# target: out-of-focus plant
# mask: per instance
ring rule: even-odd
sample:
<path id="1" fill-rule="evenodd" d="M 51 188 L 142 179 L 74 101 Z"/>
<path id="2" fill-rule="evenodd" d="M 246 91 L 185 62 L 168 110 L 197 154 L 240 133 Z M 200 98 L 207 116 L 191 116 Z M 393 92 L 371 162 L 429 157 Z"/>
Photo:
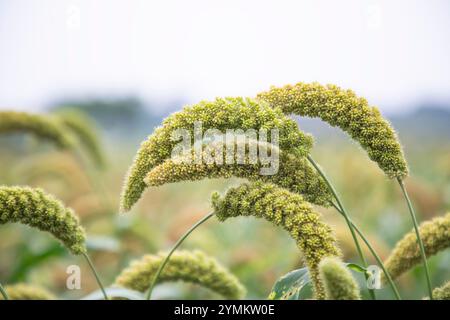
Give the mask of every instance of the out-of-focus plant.
<path id="1" fill-rule="evenodd" d="M 182 250 L 174 253 L 158 280 L 158 283 L 170 281 L 180 281 L 192 283 L 199 285 L 219 294 L 228 299 L 240 299 L 244 297 L 246 290 L 236 277 L 226 269 L 215 259 L 198 250 L 194 251 L 186 251 Z M 124 287 L 132 289 L 137 291 L 144 292 L 148 289 L 155 274 L 167 255 L 167 253 L 162 252 L 155 255 L 146 255 L 139 260 L 132 262 L 130 266 L 121 272 L 114 284 Z"/>

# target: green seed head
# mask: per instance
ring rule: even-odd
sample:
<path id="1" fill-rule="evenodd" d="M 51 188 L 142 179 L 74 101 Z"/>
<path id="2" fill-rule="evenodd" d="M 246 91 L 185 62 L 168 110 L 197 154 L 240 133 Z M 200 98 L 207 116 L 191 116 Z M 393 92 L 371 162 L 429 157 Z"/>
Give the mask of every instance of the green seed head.
<path id="1" fill-rule="evenodd" d="M 450 281 L 449 281 L 441 287 L 437 288 L 434 289 L 432 293 L 433 297 L 433 299 L 438 300 L 450 300 Z"/>
<path id="2" fill-rule="evenodd" d="M 69 148 L 73 146 L 73 140 L 70 135 L 66 133 L 63 126 L 57 121 L 51 117 L 43 115 L 34 114 L 22 112 L 4 111 L 0 113 L 0 133 L 7 133 L 24 132 L 31 133 L 38 137 L 51 141 L 56 144 L 60 148 Z"/>
<path id="3" fill-rule="evenodd" d="M 209 289 L 229 299 L 239 299 L 245 296 L 246 290 L 235 276 L 226 269 L 215 259 L 198 250 L 194 251 L 185 251 L 182 250 L 174 252 L 162 272 L 158 280 L 159 282 L 180 281 L 196 284 Z M 146 255 L 139 260 L 134 262 L 117 277 L 115 284 L 141 292 L 145 292 L 149 287 L 160 265 L 167 255 L 167 253 L 159 253 L 156 255 Z"/>
<path id="4" fill-rule="evenodd" d="M 56 200 L 53 196 L 46 194 L 41 189 L 34 189 L 26 187 L 14 187 L 0 186 L 0 224 L 13 223 L 19 223 L 48 232 L 61 241 L 65 247 L 74 254 L 80 254 L 86 252 L 85 241 L 85 233 L 83 229 L 80 225 L 77 217 L 72 210 L 64 207 L 60 201 Z"/>
<path id="5" fill-rule="evenodd" d="M 210 178 L 228 178 L 233 177 L 245 178 L 251 181 L 259 181 L 272 183 L 296 193 L 302 194 L 307 201 L 318 205 L 329 206 L 332 197 L 325 183 L 304 157 L 300 157 L 284 152 L 269 143 L 265 143 L 252 140 L 233 144 L 236 150 L 245 150 L 245 155 L 240 161 L 235 157 L 228 165 L 222 149 L 222 143 L 210 143 L 201 152 L 203 160 L 208 158 L 219 146 L 220 150 L 219 157 L 220 161 L 195 163 L 192 160 L 195 153 L 193 148 L 184 155 L 167 160 L 150 171 L 144 180 L 148 186 L 156 186 L 183 181 L 192 181 Z M 268 164 L 261 158 L 253 159 L 250 150 L 260 150 L 264 148 L 270 151 L 271 155 L 276 161 L 277 170 L 275 174 L 264 175 L 262 170 L 270 171 L 274 164 Z"/>
<path id="6" fill-rule="evenodd" d="M 358 285 L 352 275 L 349 269 L 344 265 L 340 259 L 333 257 L 327 257 L 321 261 L 319 268 L 320 270 L 320 276 L 324 284 L 327 300 L 359 300 L 361 299 Z"/>
<path id="7" fill-rule="evenodd" d="M 121 211 L 129 211 L 140 198 L 146 187 L 144 179 L 149 171 L 170 157 L 174 148 L 179 142 L 173 139 L 173 134 L 180 129 L 186 130 L 190 137 L 195 137 L 195 123 L 202 123 L 202 134 L 209 129 L 216 129 L 224 133 L 228 130 L 247 130 L 252 129 L 258 132 L 260 128 L 269 131 L 276 128 L 279 133 L 279 145 L 281 149 L 300 155 L 306 155 L 312 146 L 312 137 L 302 133 L 295 122 L 284 115 L 280 109 L 272 108 L 267 103 L 259 103 L 252 99 L 236 98 L 218 98 L 213 101 L 203 101 L 197 104 L 186 107 L 181 111 L 173 114 L 164 120 L 162 127 L 157 128 L 147 140 L 143 142 L 129 171 L 123 189 L 121 199 Z"/>
<path id="8" fill-rule="evenodd" d="M 321 260 L 328 256 L 339 256 L 340 252 L 336 244 L 336 240 L 330 227 L 321 221 L 321 215 L 313 210 L 312 206 L 303 199 L 301 195 L 292 193 L 287 190 L 274 185 L 257 182 L 250 184 L 243 184 L 238 187 L 229 189 L 225 196 L 221 197 L 217 192 L 212 195 L 212 204 L 215 213 L 220 221 L 224 221 L 231 217 L 244 216 L 253 216 L 265 219 L 285 229 L 296 242 L 304 258 L 312 278 L 316 298 L 323 299 L 325 295 L 323 285 L 319 277 L 318 267 Z"/>
<path id="9" fill-rule="evenodd" d="M 398 242 L 390 255 L 385 262 L 385 267 L 393 279 L 395 279 L 416 265 L 421 262 L 421 256 L 415 232 L 413 230 L 408 233 Z M 447 213 L 445 216 L 436 218 L 430 221 L 423 222 L 419 227 L 419 232 L 423 242 L 425 251 L 427 256 L 431 256 L 449 247 L 450 245 L 450 213 Z M 382 281 L 386 283 L 386 279 L 382 274 Z"/>
<path id="10" fill-rule="evenodd" d="M 49 292 L 45 289 L 37 286 L 25 284 L 19 283 L 21 284 L 10 285 L 5 287 L 5 290 L 8 295 L 9 299 L 14 300 L 54 300 L 57 298 L 53 294 Z M 2 296 L 0 294 L 0 300 L 2 300 Z"/>
<path id="11" fill-rule="evenodd" d="M 349 90 L 344 90 L 334 85 L 328 85 L 324 86 L 317 83 L 308 84 L 304 83 L 299 83 L 282 87 L 272 87 L 269 91 L 258 94 L 258 99 L 268 102 L 274 107 L 280 107 L 286 113 L 319 118 L 333 126 L 338 127 L 346 132 L 366 150 L 370 159 L 377 163 L 389 178 L 405 178 L 408 174 L 408 167 L 400 144 L 397 135 L 386 119 L 382 117 L 378 109 L 369 105 L 365 99 L 359 97 L 353 92 Z"/>
<path id="12" fill-rule="evenodd" d="M 103 168 L 106 162 L 98 135 L 97 129 L 95 123 L 84 113 L 75 109 L 68 110 L 65 110 L 58 113 L 57 119 L 72 132 L 77 139 L 79 143 L 87 152 L 97 166 Z"/>

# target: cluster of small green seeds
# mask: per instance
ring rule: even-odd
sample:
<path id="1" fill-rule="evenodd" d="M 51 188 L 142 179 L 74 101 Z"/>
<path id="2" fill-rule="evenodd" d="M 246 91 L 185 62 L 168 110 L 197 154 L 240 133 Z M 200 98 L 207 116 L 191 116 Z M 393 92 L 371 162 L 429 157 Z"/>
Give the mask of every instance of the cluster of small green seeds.
<path id="1" fill-rule="evenodd" d="M 385 262 L 385 267 L 393 279 L 398 277 L 416 265 L 421 262 L 421 256 L 415 232 L 413 230 L 408 233 L 398 242 L 390 255 Z M 445 216 L 436 218 L 430 221 L 423 222 L 419 227 L 419 232 L 423 242 L 425 251 L 427 256 L 431 256 L 449 247 L 450 247 L 450 213 L 447 213 Z M 382 281 L 386 283 L 386 279 L 382 275 Z"/>
<path id="2" fill-rule="evenodd" d="M 80 225 L 77 217 L 71 209 L 65 208 L 61 202 L 57 200 L 52 196 L 45 193 L 39 189 L 34 189 L 27 187 L 16 187 L 0 186 L 0 224 L 13 223 L 19 223 L 48 232 L 61 241 L 65 247 L 74 254 L 80 254 L 86 252 L 85 241 L 85 233 L 83 229 Z"/>
<path id="3" fill-rule="evenodd" d="M 251 181 L 259 181 L 272 183 L 296 193 L 302 194 L 307 201 L 318 205 L 329 206 L 331 201 L 332 197 L 327 186 L 323 180 L 305 158 L 296 156 L 280 150 L 272 145 L 256 141 L 246 141 L 248 142 L 235 143 L 236 150 L 246 148 L 247 151 L 256 146 L 256 148 L 263 147 L 271 150 L 272 154 L 277 153 L 279 166 L 277 174 L 271 175 L 261 175 L 261 168 L 267 168 L 267 164 L 260 160 L 256 161 L 251 161 L 249 152 L 245 152 L 245 157 L 241 163 L 238 163 L 236 157 L 231 164 L 227 164 L 223 158 L 222 164 L 210 163 L 194 163 L 190 161 L 196 150 L 187 151 L 186 155 L 167 160 L 150 171 L 144 180 L 148 186 L 156 186 L 183 181 L 190 181 L 201 180 L 207 178 L 228 178 L 233 177 L 245 178 Z M 203 150 L 202 154 L 203 158 L 212 154 L 208 151 Z M 214 146 L 209 146 L 212 150 L 216 150 Z"/>
<path id="4" fill-rule="evenodd" d="M 299 83 L 282 87 L 272 87 L 269 91 L 258 94 L 258 99 L 268 102 L 274 107 L 280 107 L 286 113 L 319 118 L 333 126 L 339 127 L 357 141 L 367 152 L 371 160 L 377 163 L 389 178 L 405 178 L 408 174 L 408 167 L 399 141 L 395 132 L 386 119 L 382 117 L 378 109 L 369 105 L 366 99 L 357 96 L 352 90 L 344 90 L 334 85 L 328 85 L 324 86 L 318 83 Z"/>
<path id="5" fill-rule="evenodd" d="M 48 116 L 23 112 L 8 111 L 0 112 L 0 133 L 7 133 L 24 132 L 31 133 L 41 138 L 51 141 L 60 148 L 69 148 L 73 146 L 73 139 L 65 131 L 63 126 L 56 120 Z"/>
<path id="6" fill-rule="evenodd" d="M 201 122 L 203 133 L 209 129 L 216 129 L 224 133 L 228 130 L 239 129 L 245 131 L 249 129 L 259 130 L 264 129 L 268 131 L 276 128 L 279 132 L 279 145 L 282 150 L 289 151 L 298 155 L 306 155 L 312 146 L 312 137 L 301 132 L 295 122 L 282 113 L 281 109 L 271 108 L 267 103 L 261 103 L 251 99 L 237 98 L 218 98 L 213 101 L 203 101 L 197 104 L 186 107 L 181 111 L 173 114 L 164 120 L 162 127 L 157 128 L 147 140 L 143 142 L 127 175 L 121 197 L 121 211 L 129 211 L 140 198 L 146 187 L 144 179 L 149 171 L 170 157 L 174 147 L 178 142 L 171 139 L 174 132 L 178 129 L 184 129 L 190 132 L 193 138 L 195 122 Z"/>
<path id="7" fill-rule="evenodd" d="M 57 298 L 53 294 L 49 292 L 45 289 L 37 286 L 25 284 L 20 283 L 20 284 L 11 285 L 5 286 L 5 290 L 10 300 L 54 300 Z M 0 294 L 0 300 L 2 300 L 2 296 Z"/>
<path id="8" fill-rule="evenodd" d="M 296 242 L 304 258 L 311 275 L 314 286 L 315 298 L 320 299 L 325 299 L 325 293 L 323 285 L 320 279 L 318 267 L 321 260 L 328 256 L 339 256 L 340 252 L 336 244 L 336 240 L 330 227 L 323 222 L 319 213 L 314 211 L 311 205 L 303 199 L 301 195 L 292 193 L 287 190 L 274 185 L 257 182 L 249 184 L 243 184 L 235 188 L 229 189 L 225 196 L 221 197 L 217 192 L 212 195 L 212 204 L 216 215 L 220 221 L 224 221 L 231 217 L 246 216 L 253 216 L 265 219 L 285 229 Z"/>
<path id="9" fill-rule="evenodd" d="M 435 288 L 432 293 L 433 297 L 433 299 L 438 300 L 450 300 L 450 281 L 438 288 Z"/>
<path id="10" fill-rule="evenodd" d="M 238 279 L 226 269 L 215 259 L 198 250 L 194 251 L 186 251 L 182 250 L 174 252 L 162 272 L 157 283 L 173 281 L 183 281 L 199 285 L 219 294 L 228 299 L 239 299 L 244 297 L 246 293 L 245 289 Z M 135 261 L 118 276 L 115 282 L 116 285 L 132 289 L 137 291 L 144 292 L 148 289 L 160 265 L 167 255 L 167 253 L 159 253 L 156 255 L 146 255 L 139 260 Z"/>
<path id="11" fill-rule="evenodd" d="M 320 276 L 324 284 L 327 300 L 359 300 L 361 299 L 358 285 L 349 270 L 340 259 L 333 257 L 327 257 L 321 261 L 319 266 L 320 272 Z"/>

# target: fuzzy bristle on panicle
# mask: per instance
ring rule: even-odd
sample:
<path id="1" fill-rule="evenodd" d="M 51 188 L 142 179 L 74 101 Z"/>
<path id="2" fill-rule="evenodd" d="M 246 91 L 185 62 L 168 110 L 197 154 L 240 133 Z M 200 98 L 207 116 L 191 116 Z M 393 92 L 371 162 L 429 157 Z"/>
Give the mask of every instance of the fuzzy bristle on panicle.
<path id="1" fill-rule="evenodd" d="M 39 189 L 34 189 L 26 187 L 16 187 L 0 186 L 0 224 L 13 223 L 19 223 L 48 232 L 61 241 L 65 247 L 74 254 L 81 254 L 86 252 L 85 241 L 85 232 L 79 223 L 78 218 L 71 209 L 65 208 L 61 202 L 57 200 L 52 196 L 45 193 Z"/>
<path id="2" fill-rule="evenodd" d="M 387 120 L 382 117 L 378 109 L 369 105 L 366 99 L 357 96 L 352 90 L 344 90 L 334 85 L 322 85 L 318 83 L 299 83 L 282 87 L 272 87 L 269 91 L 258 94 L 258 99 L 268 102 L 274 107 L 280 107 L 285 113 L 318 118 L 346 132 L 366 150 L 370 159 L 377 163 L 389 178 L 405 178 L 408 174 L 408 168 L 401 145 L 395 132 Z"/>
<path id="3" fill-rule="evenodd" d="M 186 107 L 181 111 L 173 114 L 164 120 L 162 127 L 157 128 L 149 138 L 142 143 L 133 163 L 128 172 L 121 195 L 121 212 L 129 211 L 140 198 L 146 187 L 144 179 L 149 171 L 170 157 L 178 141 L 174 141 L 173 136 L 177 129 L 182 129 L 190 133 L 190 138 L 194 137 L 194 129 L 195 123 L 202 123 L 202 134 L 209 129 L 215 129 L 224 133 L 228 130 L 244 130 L 252 129 L 259 133 L 259 129 L 268 130 L 277 129 L 279 133 L 279 147 L 283 150 L 299 155 L 306 155 L 312 147 L 312 137 L 301 132 L 295 122 L 282 113 L 281 109 L 271 108 L 268 104 L 250 99 L 238 98 L 218 98 L 213 101 L 203 101 L 197 104 Z"/>
<path id="4" fill-rule="evenodd" d="M 358 285 L 348 268 L 343 263 L 340 259 L 333 257 L 327 257 L 321 261 L 319 266 L 320 272 L 320 276 L 324 284 L 327 300 L 359 300 L 361 299 Z"/>
<path id="5" fill-rule="evenodd" d="M 199 285 L 219 294 L 228 299 L 239 299 L 244 297 L 246 293 L 245 289 L 238 279 L 226 269 L 215 259 L 198 250 L 190 251 L 181 250 L 173 253 L 166 266 L 163 270 L 157 282 L 182 281 Z M 163 252 L 156 255 L 146 255 L 139 260 L 135 261 L 118 276 L 115 282 L 116 285 L 142 292 L 147 290 L 160 265 L 168 254 Z"/>
<path id="6" fill-rule="evenodd" d="M 433 290 L 433 299 L 438 300 L 450 300 L 450 281 L 447 282 L 447 283 L 440 287 Z"/>
<path id="7" fill-rule="evenodd" d="M 421 262 L 421 255 L 415 232 L 413 230 L 408 233 L 398 242 L 390 255 L 385 262 L 385 267 L 393 279 L 398 277 L 416 265 Z M 424 245 L 425 252 L 428 257 L 433 255 L 449 247 L 450 247 L 450 213 L 447 213 L 445 216 L 436 218 L 430 221 L 423 222 L 419 227 L 419 231 Z M 382 281 L 386 283 L 386 280 L 382 274 Z"/>
<path id="8" fill-rule="evenodd" d="M 240 161 L 235 157 L 229 164 L 225 161 L 221 143 L 211 143 L 205 146 L 201 153 L 204 160 L 215 156 L 214 151 L 220 149 L 219 154 L 221 161 L 194 163 L 192 159 L 195 153 L 195 149 L 188 150 L 184 155 L 167 160 L 150 171 L 144 180 L 148 186 L 156 186 L 183 181 L 194 181 L 209 178 L 228 178 L 233 177 L 245 178 L 251 181 L 269 182 L 278 185 L 296 193 L 302 194 L 307 202 L 329 207 L 332 197 L 326 184 L 304 157 L 299 157 L 282 151 L 271 144 L 251 140 L 242 142 L 237 142 L 233 145 L 236 150 L 246 150 L 245 154 Z M 250 150 L 259 150 L 263 149 L 270 150 L 271 156 L 275 161 L 271 164 L 266 163 L 262 158 L 252 159 Z M 268 171 L 273 170 L 273 166 L 278 166 L 275 174 L 262 174 L 262 170 Z"/>
<path id="9" fill-rule="evenodd" d="M 215 214 L 220 221 L 224 221 L 231 217 L 246 216 L 253 216 L 265 219 L 285 229 L 296 242 L 304 258 L 312 279 L 316 299 L 325 299 L 325 293 L 323 285 L 320 279 L 318 267 L 321 260 L 328 256 L 340 256 L 340 251 L 337 246 L 335 238 L 331 228 L 321 220 L 320 214 L 315 211 L 310 204 L 303 199 L 301 195 L 292 193 L 287 190 L 274 185 L 257 182 L 249 184 L 243 184 L 229 190 L 222 198 L 217 192 L 212 195 L 212 204 Z"/>
<path id="10" fill-rule="evenodd" d="M 14 285 L 9 285 L 4 288 L 10 300 L 56 300 L 56 296 L 49 292 L 45 289 L 37 286 L 19 283 Z M 0 300 L 2 300 L 2 296 L 0 294 Z"/>
<path id="11" fill-rule="evenodd" d="M 57 117 L 62 123 L 65 126 L 72 132 L 77 139 L 79 143 L 86 151 L 96 165 L 101 168 L 105 167 L 106 162 L 99 138 L 98 139 L 99 134 L 96 125 L 93 120 L 84 113 L 75 109 L 66 109 L 57 113 Z"/>
<path id="12" fill-rule="evenodd" d="M 6 111 L 2 111 L 0 114 L 0 133 L 18 133 L 23 132 L 30 133 L 36 136 L 50 141 L 60 148 L 69 148 L 73 146 L 74 142 L 70 135 L 66 133 L 63 126 L 56 120 L 49 116 L 38 114 L 33 114 L 24 112 Z"/>

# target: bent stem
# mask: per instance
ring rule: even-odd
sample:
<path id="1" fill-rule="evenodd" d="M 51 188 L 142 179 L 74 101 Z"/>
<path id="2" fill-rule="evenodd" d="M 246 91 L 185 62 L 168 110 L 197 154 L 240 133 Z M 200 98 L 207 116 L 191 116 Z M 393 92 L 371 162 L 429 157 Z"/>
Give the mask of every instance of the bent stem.
<path id="1" fill-rule="evenodd" d="M 401 298 L 398 290 L 391 276 L 385 267 L 383 262 L 382 260 L 376 252 L 362 232 L 356 224 L 351 221 L 352 226 L 366 245 L 369 250 L 370 251 L 382 270 L 385 275 L 388 282 L 397 300 L 401 300 Z M 344 215 L 342 211 L 340 209 L 336 204 L 332 202 L 333 207 L 342 215 Z"/>
<path id="2" fill-rule="evenodd" d="M 344 217 L 352 236 L 354 242 L 357 249 L 358 254 L 364 267 L 367 268 L 367 263 L 360 245 L 358 240 L 352 223 L 338 195 L 336 190 L 324 172 L 320 167 L 313 159 L 309 154 L 307 157 L 308 160 L 314 167 L 322 177 L 336 200 L 340 209 L 342 216 Z M 373 289 L 368 289 L 370 295 L 372 299 L 376 299 L 375 294 Z M 366 279 L 368 279 L 368 275 L 365 275 Z"/>
<path id="3" fill-rule="evenodd" d="M 159 277 L 169 260 L 171 256 L 187 237 L 198 227 L 205 222 L 215 214 L 213 212 L 208 214 L 191 227 L 175 244 L 170 251 L 166 257 L 162 262 L 159 267 L 151 283 L 147 293 L 146 298 L 148 300 L 150 300 L 153 289 L 157 282 Z"/>
<path id="4" fill-rule="evenodd" d="M 101 290 L 105 299 L 105 300 L 109 300 L 108 295 L 107 297 L 106 291 L 103 285 L 95 268 L 90 258 L 86 252 L 84 252 L 83 255 L 88 263 L 89 266 L 92 271 Z"/>
<path id="5" fill-rule="evenodd" d="M 428 292 L 430 299 L 433 299 L 432 294 L 432 288 L 431 284 L 429 271 L 427 259 L 424 247 L 423 242 L 420 235 L 417 219 L 415 214 L 414 209 L 402 179 L 400 178 L 396 178 L 400 186 L 408 207 L 414 227 L 417 239 L 419 246 L 425 272 L 428 289 Z"/>
<path id="6" fill-rule="evenodd" d="M 9 300 L 9 297 L 6 291 L 0 282 L 0 292 L 2 295 L 4 299 L 5 300 Z"/>

